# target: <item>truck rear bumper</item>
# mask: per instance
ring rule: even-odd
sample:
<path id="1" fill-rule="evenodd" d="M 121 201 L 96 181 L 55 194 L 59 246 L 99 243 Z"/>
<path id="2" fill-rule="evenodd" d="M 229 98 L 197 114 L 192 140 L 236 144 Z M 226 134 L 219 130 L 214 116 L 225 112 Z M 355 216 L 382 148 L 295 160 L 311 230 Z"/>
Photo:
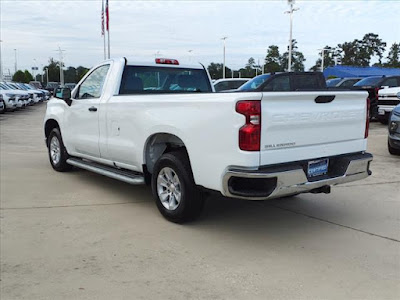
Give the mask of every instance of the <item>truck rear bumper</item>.
<path id="1" fill-rule="evenodd" d="M 251 200 L 260 200 L 277 198 L 305 192 L 324 192 L 328 191 L 330 186 L 359 180 L 367 177 L 372 174 L 369 169 L 370 163 L 373 159 L 372 155 L 368 153 L 357 153 L 331 157 L 329 157 L 329 166 L 327 174 L 315 177 L 307 177 L 307 171 L 308 161 L 302 161 L 252 169 L 237 167 L 229 167 L 223 177 L 223 194 L 228 197 L 239 198 Z"/>

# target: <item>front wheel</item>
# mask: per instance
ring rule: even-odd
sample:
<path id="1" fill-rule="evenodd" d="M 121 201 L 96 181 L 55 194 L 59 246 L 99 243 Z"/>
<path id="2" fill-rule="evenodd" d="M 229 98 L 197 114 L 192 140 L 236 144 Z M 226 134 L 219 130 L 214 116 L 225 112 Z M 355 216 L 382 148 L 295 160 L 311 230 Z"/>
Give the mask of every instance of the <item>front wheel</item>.
<path id="1" fill-rule="evenodd" d="M 193 220 L 199 216 L 202 210 L 204 203 L 202 192 L 198 190 L 194 182 L 189 160 L 187 154 L 183 151 L 177 151 L 163 154 L 155 165 L 152 176 L 152 192 L 158 208 L 161 214 L 168 220 L 177 223 L 181 223 Z"/>
<path id="2" fill-rule="evenodd" d="M 59 128 L 54 128 L 50 133 L 47 140 L 48 144 L 48 149 L 49 159 L 53 169 L 60 172 L 68 171 L 73 167 L 70 165 L 65 161 L 69 158 L 68 154 L 62 140 L 61 134 Z"/>
<path id="3" fill-rule="evenodd" d="M 388 150 L 390 154 L 395 155 L 400 155 L 400 149 L 395 148 L 391 146 L 389 142 L 388 143 Z"/>
<path id="4" fill-rule="evenodd" d="M 0 100 L 0 102 L 4 103 L 3 104 L 2 107 L 4 108 L 0 109 L 0 114 L 3 114 L 6 110 L 6 106 L 4 100 Z"/>

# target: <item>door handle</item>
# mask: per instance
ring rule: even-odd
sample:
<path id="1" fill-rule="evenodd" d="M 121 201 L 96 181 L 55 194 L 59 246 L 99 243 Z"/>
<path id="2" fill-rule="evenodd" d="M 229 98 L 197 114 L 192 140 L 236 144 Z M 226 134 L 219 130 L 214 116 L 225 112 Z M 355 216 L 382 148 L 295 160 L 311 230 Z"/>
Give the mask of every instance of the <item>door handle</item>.
<path id="1" fill-rule="evenodd" d="M 93 106 L 88 109 L 88 110 L 92 112 L 96 112 L 97 110 L 97 108 Z"/>
<path id="2" fill-rule="evenodd" d="M 315 98 L 315 102 L 318 103 L 328 103 L 332 102 L 335 98 L 335 95 L 325 95 L 323 96 L 318 96 Z"/>

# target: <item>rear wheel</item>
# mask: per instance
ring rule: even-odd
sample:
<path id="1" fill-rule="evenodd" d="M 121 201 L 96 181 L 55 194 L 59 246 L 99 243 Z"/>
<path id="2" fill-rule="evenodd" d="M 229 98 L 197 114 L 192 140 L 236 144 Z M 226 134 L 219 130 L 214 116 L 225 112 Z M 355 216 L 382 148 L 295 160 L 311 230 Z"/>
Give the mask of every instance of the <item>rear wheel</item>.
<path id="1" fill-rule="evenodd" d="M 395 155 L 400 155 L 400 149 L 395 148 L 391 146 L 389 142 L 388 143 L 388 150 L 390 154 Z"/>
<path id="2" fill-rule="evenodd" d="M 158 208 L 161 214 L 168 220 L 177 223 L 181 223 L 193 220 L 200 215 L 204 204 L 203 196 L 201 191 L 195 185 L 188 157 L 184 151 L 177 151 L 163 154 L 155 165 L 152 176 L 152 192 Z"/>
<path id="3" fill-rule="evenodd" d="M 386 125 L 388 124 L 388 116 L 384 117 L 385 116 L 380 116 L 379 115 L 378 120 L 381 124 Z"/>
<path id="4" fill-rule="evenodd" d="M 3 114 L 6 110 L 6 108 L 4 100 L 0 100 L 0 101 L 3 105 L 1 106 L 4 108 L 1 109 L 0 107 L 0 114 Z"/>
<path id="5" fill-rule="evenodd" d="M 54 170 L 61 172 L 72 170 L 72 166 L 66 163 L 69 156 L 63 143 L 61 135 L 59 128 L 54 128 L 50 133 L 47 140 L 48 144 L 48 149 L 49 159 L 52 166 Z"/>

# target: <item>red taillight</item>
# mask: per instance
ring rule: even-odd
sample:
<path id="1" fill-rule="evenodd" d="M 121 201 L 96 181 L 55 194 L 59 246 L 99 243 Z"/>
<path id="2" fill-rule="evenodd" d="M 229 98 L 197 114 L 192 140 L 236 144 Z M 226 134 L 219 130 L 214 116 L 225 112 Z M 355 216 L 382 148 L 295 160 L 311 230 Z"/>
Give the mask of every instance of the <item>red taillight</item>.
<path id="1" fill-rule="evenodd" d="M 246 100 L 237 102 L 236 107 L 237 112 L 244 115 L 246 119 L 245 125 L 240 128 L 239 133 L 239 149 L 246 151 L 260 151 L 261 127 L 261 102 L 254 100 Z"/>
<path id="2" fill-rule="evenodd" d="M 367 102 L 366 105 L 367 106 L 366 111 L 366 120 L 365 133 L 364 138 L 368 138 L 369 132 L 369 127 L 370 111 L 370 100 L 368 97 L 366 101 Z"/>
<path id="3" fill-rule="evenodd" d="M 156 58 L 155 61 L 158 64 L 166 64 L 179 65 L 179 62 L 177 60 L 173 59 L 160 58 Z"/>

